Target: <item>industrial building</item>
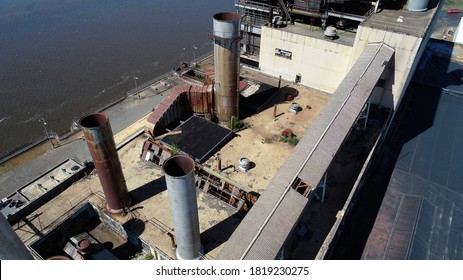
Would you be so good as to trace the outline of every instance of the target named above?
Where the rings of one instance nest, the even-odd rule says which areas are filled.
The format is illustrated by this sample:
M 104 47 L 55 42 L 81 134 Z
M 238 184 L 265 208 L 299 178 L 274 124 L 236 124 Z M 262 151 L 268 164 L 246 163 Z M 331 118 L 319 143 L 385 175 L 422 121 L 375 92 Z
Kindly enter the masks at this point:
M 27 198 L 21 188 L 15 193 L 27 202 L 15 212 L 3 212 L 12 207 L 4 205 L 2 212 L 35 258 L 103 259 L 126 258 L 128 254 L 142 252 L 158 259 L 248 259 L 335 258 L 352 211 L 368 175 L 398 118 L 403 116 L 401 107 L 414 73 L 427 46 L 439 6 L 439 2 L 411 0 L 401 6 L 394 1 L 268 1 L 234 1 L 238 13 L 218 13 L 212 19 L 213 30 L 209 35 L 214 45 L 213 64 L 176 69 L 177 83 L 148 117 L 142 133 L 118 148 L 113 139 L 107 116 L 98 112 L 82 118 L 80 123 L 97 173 L 88 175 L 94 166 L 75 163 L 73 171 L 80 172 L 73 185 L 64 187 L 52 195 L 36 180 L 30 184 L 51 200 L 21 212 L 22 208 L 39 200 Z M 339 205 L 331 206 L 332 215 L 323 226 L 305 222 L 314 208 L 338 200 Z M 406 197 L 402 213 L 410 214 L 422 200 Z M 302 252 L 295 254 L 296 248 L 310 247 L 315 253 Z M 374 255 L 367 245 L 364 258 L 382 258 Z M 51 183 L 62 185 L 57 176 L 47 176 Z M 286 143 L 273 143 L 279 140 L 296 141 L 294 148 Z M 47 220 L 46 226 L 38 230 L 40 219 Z M 22 199 L 7 197 L 8 204 Z M 56 167 L 66 175 L 68 168 Z M 415 255 L 419 258 L 432 258 L 432 256 Z M 399 253 L 390 257 L 402 258 Z M 372 244 L 378 243 L 371 235 Z
M 365 190 L 358 197 L 349 222 L 343 226 L 344 230 L 339 242 L 328 255 L 332 258 L 343 259 L 349 258 L 360 259 L 430 259 L 441 260 L 462 258 L 460 249 L 461 239 L 458 233 L 461 228 L 461 176 L 459 171 L 462 163 L 460 154 L 460 143 L 461 85 L 460 78 L 457 74 L 462 63 L 458 58 L 462 51 L 460 46 L 436 40 L 431 40 L 415 74 L 408 94 L 403 103 L 389 135 L 364 179 Z M 364 209 L 369 209 L 368 215 Z

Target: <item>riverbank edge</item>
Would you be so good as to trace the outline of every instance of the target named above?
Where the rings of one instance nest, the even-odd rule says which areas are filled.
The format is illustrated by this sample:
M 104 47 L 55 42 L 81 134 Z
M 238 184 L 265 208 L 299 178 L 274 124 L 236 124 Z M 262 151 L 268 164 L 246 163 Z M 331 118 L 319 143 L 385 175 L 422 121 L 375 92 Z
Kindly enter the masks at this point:
M 151 85 L 168 79 L 174 75 L 173 71 L 169 71 L 152 79 L 127 92 L 123 97 L 117 99 L 110 102 L 97 110 L 93 110 L 93 112 L 103 112 L 119 104 L 129 98 L 133 98 L 136 94 L 144 90 Z M 49 137 L 44 136 L 44 137 L 22 147 L 19 147 L 16 151 L 0 156 L 0 165 L 6 162 L 43 144 L 47 141 L 51 141 Z M 81 131 L 79 128 L 73 131 L 69 129 L 69 130 L 60 135 L 58 140 L 59 142 L 64 141 L 75 135 Z M 205 54 L 200 56 L 194 61 L 189 62 L 191 66 L 194 63 L 198 63 L 208 58 L 213 55 L 213 51 L 210 51 Z M 92 112 L 88 112 L 82 115 L 86 115 Z

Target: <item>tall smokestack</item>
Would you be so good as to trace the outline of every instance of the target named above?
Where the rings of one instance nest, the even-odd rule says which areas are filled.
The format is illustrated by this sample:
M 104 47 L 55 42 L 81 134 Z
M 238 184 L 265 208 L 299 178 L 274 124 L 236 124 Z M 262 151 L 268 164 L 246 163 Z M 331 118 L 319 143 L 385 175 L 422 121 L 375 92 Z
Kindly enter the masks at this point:
M 214 53 L 215 83 L 214 87 L 215 91 L 214 95 L 215 109 L 218 116 L 219 122 L 224 123 L 228 122 L 232 116 L 239 118 L 239 97 L 238 93 L 239 77 L 239 67 L 240 47 L 239 42 L 241 38 L 240 33 L 240 23 L 241 15 L 238 13 L 218 13 L 213 16 L 213 33 L 212 37 L 214 41 Z
M 198 216 L 196 192 L 195 181 L 195 163 L 191 157 L 184 155 L 178 155 L 170 158 L 163 163 L 163 168 L 165 175 L 171 211 L 177 243 L 176 257 L 180 260 L 186 260 L 199 259 L 202 252 L 202 247 L 200 241 L 199 220 Z
M 112 213 L 120 213 L 124 211 L 124 208 L 130 205 L 130 199 L 120 163 L 108 117 L 102 113 L 94 113 L 86 116 L 80 119 L 80 123 L 94 163 L 106 199 L 108 211 Z
M 16 234 L 8 222 L 5 218 L 1 212 L 0 215 L 0 260 L 33 260 L 33 257 L 20 239 Z

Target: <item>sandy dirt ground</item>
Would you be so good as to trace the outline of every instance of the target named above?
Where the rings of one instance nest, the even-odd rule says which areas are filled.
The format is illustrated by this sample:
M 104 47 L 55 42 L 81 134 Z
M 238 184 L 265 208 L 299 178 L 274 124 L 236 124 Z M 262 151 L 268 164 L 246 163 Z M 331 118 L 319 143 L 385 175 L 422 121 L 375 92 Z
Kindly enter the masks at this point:
M 298 139 L 304 134 L 322 110 L 329 98 L 329 95 L 306 87 L 282 81 L 280 94 L 284 97 L 288 93 L 297 94 L 292 101 L 284 101 L 276 104 L 276 117 L 274 117 L 275 110 L 273 106 L 259 113 L 243 119 L 247 128 L 236 133 L 236 137 L 205 163 L 217 171 L 217 158 L 219 155 L 224 169 L 222 173 L 241 185 L 247 187 L 251 190 L 259 193 L 263 191 L 279 168 L 288 157 L 294 149 L 293 145 L 279 141 L 282 131 L 286 129 L 291 129 Z M 240 73 L 243 77 L 278 87 L 278 80 L 247 69 L 242 69 Z M 246 173 L 236 170 L 241 157 L 249 158 L 252 168 Z M 288 112 L 292 102 L 298 103 L 303 110 L 296 114 Z

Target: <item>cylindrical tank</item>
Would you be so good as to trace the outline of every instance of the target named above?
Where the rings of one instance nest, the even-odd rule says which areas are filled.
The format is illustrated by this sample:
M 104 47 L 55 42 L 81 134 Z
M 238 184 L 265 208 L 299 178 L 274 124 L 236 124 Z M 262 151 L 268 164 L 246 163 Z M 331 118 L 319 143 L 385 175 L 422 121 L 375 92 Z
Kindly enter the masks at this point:
M 220 123 L 225 123 L 229 121 L 232 116 L 239 118 L 239 97 L 238 93 L 239 77 L 240 35 L 240 23 L 241 15 L 238 13 L 218 13 L 213 16 L 213 29 L 214 49 L 214 66 L 215 70 L 214 99 L 216 113 Z
M 429 0 L 408 0 L 406 5 L 405 8 L 406 10 L 411 11 L 418 12 L 425 11 L 429 8 L 427 8 Z
M 110 125 L 109 118 L 104 113 L 92 113 L 80 119 L 80 124 L 94 163 L 106 199 L 108 212 L 117 213 L 124 212 L 124 208 L 130 205 L 130 199 L 117 152 Z
M 195 163 L 191 157 L 184 155 L 176 155 L 166 160 L 163 165 L 163 169 L 165 173 L 169 201 L 170 205 L 177 245 L 176 254 L 177 258 L 181 260 L 185 260 L 200 259 L 202 252 L 202 248 L 200 240 L 199 222 L 197 204 L 195 181 Z
M 33 260 L 32 256 L 21 240 L 16 234 L 2 213 L 0 213 L 0 260 Z

